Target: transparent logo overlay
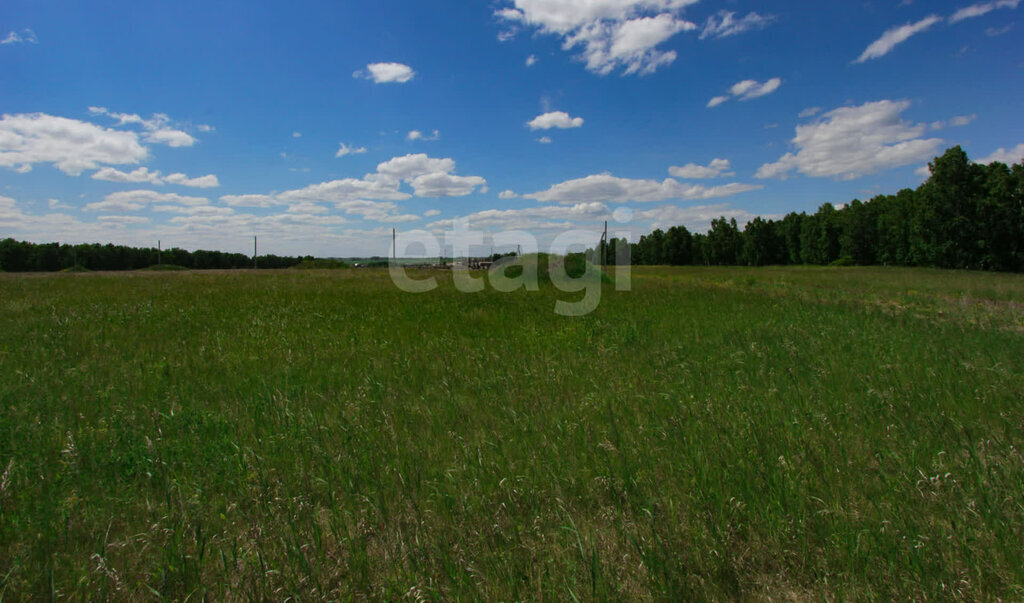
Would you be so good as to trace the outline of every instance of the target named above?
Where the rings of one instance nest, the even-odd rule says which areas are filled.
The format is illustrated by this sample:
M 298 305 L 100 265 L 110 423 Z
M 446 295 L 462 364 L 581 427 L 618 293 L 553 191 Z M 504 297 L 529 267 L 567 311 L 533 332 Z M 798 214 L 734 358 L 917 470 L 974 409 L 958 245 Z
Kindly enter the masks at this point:
M 621 227 L 633 217 L 628 209 L 622 208 L 612 215 L 617 224 L 615 232 L 572 229 L 545 236 L 549 243 L 543 248 L 534 234 L 525 230 L 508 230 L 490 234 L 472 229 L 467 218 L 453 220 L 452 229 L 440 235 L 425 231 L 405 232 L 395 238 L 388 269 L 392 281 L 400 290 L 410 293 L 425 293 L 438 288 L 437 278 L 422 268 L 450 269 L 456 290 L 469 295 L 489 289 L 507 294 L 518 290 L 539 291 L 545 280 L 568 297 L 556 300 L 554 312 L 563 316 L 584 316 L 596 310 L 600 303 L 604 282 L 612 282 L 616 291 L 631 291 L 629 244 L 608 245 L 607 240 L 628 241 L 631 233 Z M 514 249 L 514 253 L 495 258 L 494 254 L 482 256 L 479 250 L 484 249 L 485 241 L 493 249 Z M 424 258 L 420 264 L 409 257 Z M 610 268 L 602 272 L 602 263 Z

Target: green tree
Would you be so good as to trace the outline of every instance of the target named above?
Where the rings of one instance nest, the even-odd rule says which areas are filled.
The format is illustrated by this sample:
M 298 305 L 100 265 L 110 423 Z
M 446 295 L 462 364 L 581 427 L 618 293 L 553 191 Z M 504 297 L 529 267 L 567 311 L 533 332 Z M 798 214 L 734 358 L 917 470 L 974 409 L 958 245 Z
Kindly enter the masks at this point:
M 920 231 L 917 244 L 923 246 L 920 255 L 924 256 L 929 264 L 946 268 L 980 268 L 984 247 L 983 234 L 979 231 L 977 209 L 981 205 L 985 172 L 984 167 L 970 162 L 967 154 L 957 145 L 929 164 L 932 176 L 918 189 L 918 227 Z
M 673 226 L 666 231 L 663 242 L 663 257 L 666 264 L 678 266 L 692 263 L 692 234 L 683 226 Z
M 840 248 L 839 257 L 850 257 L 859 265 L 871 265 L 876 263 L 876 249 L 878 241 L 876 208 L 881 206 L 873 202 L 863 203 L 859 200 L 855 199 L 841 211 L 842 217 L 840 221 L 842 226 L 839 238 Z
M 760 266 L 783 263 L 783 241 L 777 230 L 774 222 L 765 220 L 760 217 L 757 217 L 746 225 L 744 230 L 741 257 L 744 264 L 752 266 Z
M 735 218 L 728 220 L 723 216 L 712 221 L 706 240 L 706 254 L 708 263 L 715 265 L 736 265 L 740 254 L 742 242 L 740 233 Z

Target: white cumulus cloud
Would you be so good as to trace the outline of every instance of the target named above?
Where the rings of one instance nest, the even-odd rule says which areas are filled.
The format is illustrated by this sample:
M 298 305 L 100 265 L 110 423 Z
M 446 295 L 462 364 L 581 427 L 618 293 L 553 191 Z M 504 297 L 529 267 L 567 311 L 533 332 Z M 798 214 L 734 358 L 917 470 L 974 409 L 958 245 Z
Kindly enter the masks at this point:
M 210 204 L 207 198 L 203 198 L 178 195 L 173 193 L 162 193 L 146 190 L 135 190 L 118 192 L 107 195 L 103 201 L 88 204 L 84 207 L 88 211 L 120 212 L 127 211 L 138 211 L 150 205 L 161 204 L 169 204 L 187 206 L 201 206 Z
M 735 18 L 736 12 L 722 10 L 715 16 L 709 17 L 703 27 L 700 35 L 700 39 L 726 37 L 753 30 L 762 29 L 774 20 L 774 16 L 764 16 L 754 12 L 749 13 L 745 17 Z
M 5 115 L 0 120 L 0 166 L 26 171 L 37 163 L 51 163 L 66 174 L 77 175 L 86 170 L 96 169 L 102 165 L 118 165 L 138 163 L 148 158 L 148 150 L 141 144 L 136 133 L 105 128 L 86 122 L 40 113 Z
M 571 117 L 568 113 L 561 111 L 554 111 L 539 115 L 527 123 L 531 130 L 546 130 L 554 128 L 562 129 L 579 128 L 584 124 L 584 119 L 580 117 Z
M 642 210 L 634 213 L 634 220 L 638 222 L 648 222 L 650 229 L 666 229 L 673 226 L 682 225 L 692 232 L 697 233 L 706 233 L 710 228 L 711 221 L 723 217 L 730 219 L 735 218 L 740 228 L 758 216 L 746 210 L 734 208 L 727 204 L 716 204 L 685 207 L 673 205 L 667 205 L 647 210 Z M 776 216 L 761 216 L 767 218 L 775 218 Z
M 842 107 L 824 114 L 818 120 L 797 126 L 795 137 L 792 141 L 798 151 L 787 153 L 776 162 L 762 165 L 756 173 L 756 178 L 780 178 L 795 170 L 807 176 L 852 179 L 883 170 L 919 162 L 934 156 L 944 141 L 937 138 L 923 138 L 928 125 L 911 123 L 901 119 L 901 113 L 911 105 L 908 101 L 883 100 L 858 106 Z
M 118 126 L 133 125 L 139 125 L 143 128 L 142 138 L 145 142 L 164 144 L 171 147 L 189 147 L 194 145 L 197 141 L 194 137 L 182 130 L 174 127 L 171 119 L 167 114 L 157 113 L 146 119 L 137 114 L 111 112 L 104 107 L 90 107 L 89 112 L 94 115 L 103 115 L 118 120 Z
M 621 203 L 632 202 L 652 202 L 670 200 L 706 199 L 729 196 L 763 188 L 763 186 L 735 183 L 712 187 L 700 185 L 684 184 L 670 178 L 661 181 L 623 178 L 604 173 L 566 181 L 553 185 L 549 189 L 524 196 L 538 201 L 565 204 L 588 202 Z
M 351 147 L 343 142 L 339 142 L 339 148 L 335 154 L 335 158 L 340 158 L 345 156 L 357 154 L 365 154 L 368 150 L 364 147 Z
M 195 178 L 190 178 L 182 173 L 174 173 L 163 177 L 160 171 L 151 171 L 145 167 L 141 167 L 129 172 L 124 172 L 113 168 L 107 167 L 99 170 L 92 175 L 93 179 L 125 183 L 145 183 L 160 185 L 167 183 L 196 188 L 211 188 L 219 186 L 219 181 L 216 175 L 211 174 Z
M 367 79 L 371 80 L 375 83 L 404 83 L 408 82 L 414 78 L 417 73 L 409 66 L 401 63 L 393 62 L 381 62 L 368 64 L 365 70 L 361 70 L 354 72 L 353 76 L 357 78 Z
M 1015 147 L 1008 149 L 1004 148 L 1000 148 L 988 156 L 984 158 L 976 160 L 976 163 L 987 164 L 998 161 L 1007 165 L 1020 164 L 1024 164 L 1024 142 Z
M 241 207 L 250 207 L 265 208 L 277 205 L 284 205 L 285 203 L 277 200 L 274 196 L 269 195 L 251 194 L 246 195 L 225 195 L 220 197 L 220 201 L 230 206 Z
M 435 141 L 440 139 L 440 135 L 439 130 L 433 130 L 431 135 L 426 135 L 421 131 L 417 130 L 413 130 L 408 133 L 407 138 L 408 141 Z
M 623 74 L 648 74 L 676 60 L 676 52 L 657 48 L 680 32 L 698 29 L 696 24 L 682 18 L 681 14 L 687 6 L 694 4 L 698 0 L 510 0 L 515 7 L 505 7 L 495 11 L 495 16 L 515 28 L 503 33 L 506 38 L 513 36 L 518 27 L 533 27 L 544 33 L 561 37 L 564 50 L 579 50 L 577 58 L 586 64 L 588 70 L 604 75 L 620 69 Z
M 144 133 L 143 139 L 147 142 L 162 144 L 172 147 L 187 147 L 195 144 L 196 139 L 184 131 L 172 129 L 159 129 L 153 131 Z
M 768 80 L 762 83 L 755 80 L 743 80 L 733 85 L 730 89 L 727 94 L 711 98 L 706 106 L 710 108 L 717 106 L 735 98 L 741 101 L 746 101 L 768 95 L 774 92 L 781 86 L 782 82 L 781 78 L 776 77 Z
M 127 183 L 147 183 L 158 185 L 164 184 L 159 171 L 151 171 L 145 167 L 140 167 L 130 172 L 124 172 L 110 167 L 106 167 L 99 170 L 92 175 L 93 179 L 116 182 Z
M 414 190 L 415 195 L 419 197 L 459 197 L 471 194 L 478 188 L 486 188 L 486 179 L 476 176 L 469 176 L 465 177 L 439 172 L 428 173 L 412 178 L 410 183 Z
M 692 163 L 687 164 L 684 166 L 673 166 L 669 168 L 669 174 L 674 177 L 684 179 L 710 179 L 725 176 L 731 176 L 736 175 L 731 171 L 731 165 L 729 160 L 725 159 L 715 158 L 706 166 L 702 166 Z
M 302 188 L 271 194 L 225 195 L 219 199 L 227 205 L 238 207 L 268 207 L 282 205 L 310 209 L 310 204 L 329 203 L 346 214 L 359 216 L 368 220 L 392 223 L 418 221 L 420 216 L 399 213 L 397 202 L 407 200 L 413 197 L 453 197 L 469 195 L 475 192 L 486 192 L 486 179 L 476 176 L 455 175 L 456 162 L 449 158 L 436 158 L 423 154 L 408 154 L 378 164 L 376 171 L 359 178 L 348 178 L 313 184 Z M 410 187 L 413 193 L 403 191 L 403 185 Z
M 210 174 L 201 177 L 191 178 L 182 173 L 173 173 L 168 175 L 164 179 L 165 182 L 182 186 L 197 188 L 214 188 L 220 185 L 219 180 L 216 175 Z

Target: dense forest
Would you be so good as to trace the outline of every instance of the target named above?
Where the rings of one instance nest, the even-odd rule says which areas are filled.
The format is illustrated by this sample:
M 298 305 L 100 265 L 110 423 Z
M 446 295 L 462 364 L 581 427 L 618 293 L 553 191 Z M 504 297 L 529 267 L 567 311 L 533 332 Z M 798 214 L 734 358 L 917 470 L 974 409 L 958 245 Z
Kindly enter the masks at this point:
M 880 195 L 866 202 L 854 200 L 839 209 L 826 202 L 815 214 L 791 213 L 776 221 L 756 218 L 740 230 L 735 220 L 715 219 L 706 234 L 691 234 L 683 225 L 643 236 L 638 243 L 629 245 L 631 262 L 638 265 L 776 265 L 781 264 L 894 265 L 1024 272 L 1024 166 L 1016 163 L 1011 167 L 997 161 L 988 165 L 972 163 L 959 145 L 948 150 L 929 165 L 932 176 L 915 190 L 905 189 L 894 195 Z M 624 239 L 613 239 L 608 246 L 607 258 L 621 257 L 615 252 L 628 244 Z
M 691 233 L 682 225 L 652 232 L 631 245 L 624 239 L 612 239 L 607 246 L 608 263 L 628 260 L 620 250 L 629 249 L 628 261 L 637 265 L 750 265 L 809 264 L 922 266 L 1024 272 L 1024 165 L 994 162 L 988 165 L 972 163 L 958 145 L 930 164 L 931 177 L 915 190 L 905 189 L 894 195 L 880 195 L 866 202 L 855 199 L 840 209 L 826 202 L 814 214 L 792 213 L 777 221 L 754 218 L 741 231 L 735 219 L 716 218 L 707 234 Z M 92 270 L 129 270 L 147 268 L 160 264 L 195 269 L 252 268 L 254 259 L 243 254 L 209 251 L 163 250 L 99 244 L 35 244 L 7 239 L 0 241 L 0 270 L 12 272 L 61 270 L 76 267 Z M 283 257 L 269 255 L 257 257 L 256 267 L 268 269 L 315 265 L 312 257 Z

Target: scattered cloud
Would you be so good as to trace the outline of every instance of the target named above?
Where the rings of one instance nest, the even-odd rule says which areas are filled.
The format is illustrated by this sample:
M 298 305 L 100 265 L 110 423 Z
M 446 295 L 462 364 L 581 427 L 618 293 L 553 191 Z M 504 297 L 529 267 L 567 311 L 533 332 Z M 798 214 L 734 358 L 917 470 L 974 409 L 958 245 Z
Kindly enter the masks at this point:
M 168 175 L 164 179 L 165 182 L 182 186 L 197 188 L 214 188 L 220 185 L 219 181 L 216 175 L 211 174 L 194 178 L 190 178 L 182 173 L 173 173 Z
M 710 99 L 706 106 L 709 108 L 713 108 L 730 100 L 731 97 L 727 95 L 717 96 Z
M 533 27 L 542 33 L 561 37 L 564 50 L 578 50 L 577 59 L 585 63 L 588 70 L 603 75 L 619 70 L 625 75 L 634 74 L 643 75 L 652 73 L 661 67 L 672 63 L 676 58 L 675 51 L 658 50 L 658 46 L 681 32 L 696 30 L 697 25 L 681 17 L 682 10 L 698 0 L 604 0 L 596 2 L 591 0 L 510 0 L 514 6 L 495 10 L 495 16 L 511 28 L 503 33 L 507 39 L 515 35 L 519 27 Z
M 677 178 L 686 179 L 709 179 L 736 175 L 731 171 L 731 165 L 729 160 L 726 159 L 714 158 L 708 166 L 702 166 L 692 163 L 682 166 L 673 166 L 668 169 L 670 175 Z
M 726 37 L 739 34 L 748 31 L 762 29 L 774 20 L 773 16 L 765 16 L 752 12 L 741 18 L 737 19 L 734 12 L 722 10 L 717 15 L 709 17 L 701 30 L 700 39 Z
M 384 179 L 396 183 L 400 181 L 411 182 L 414 178 L 428 174 L 439 173 L 447 174 L 455 170 L 455 161 L 449 158 L 433 158 L 425 154 L 410 154 L 400 157 L 396 157 L 377 165 L 377 180 Z
M 622 203 L 631 202 L 652 202 L 670 200 L 706 199 L 729 196 L 763 188 L 763 186 L 734 183 L 712 187 L 684 184 L 670 178 L 663 181 L 619 178 L 606 173 L 566 181 L 552 186 L 548 189 L 523 196 L 542 202 L 553 202 L 562 204 L 588 202 Z
M 650 229 L 665 229 L 678 225 L 684 226 L 693 233 L 705 233 L 710 229 L 711 221 L 723 217 L 736 220 L 741 229 L 747 222 L 751 221 L 758 215 L 743 209 L 735 208 L 727 204 L 717 204 L 686 207 L 668 205 L 635 212 L 633 216 L 635 222 L 647 222 Z M 777 218 L 777 216 L 759 214 L 765 218 Z
M 363 147 L 350 147 L 343 142 L 339 142 L 339 148 L 335 154 L 336 159 L 350 155 L 363 154 L 367 153 L 367 148 Z
M 417 176 L 410 181 L 416 197 L 459 197 L 471 194 L 478 188 L 482 189 L 481 192 L 485 192 L 486 182 L 484 178 L 476 176 L 463 177 L 441 172 L 435 172 Z
M 149 218 L 138 216 L 108 215 L 102 215 L 97 218 L 97 220 L 105 223 L 125 226 L 130 225 L 145 224 L 150 222 Z
M 551 138 L 547 136 L 543 136 L 539 138 L 538 137 L 537 142 L 541 144 L 550 144 L 553 142 Z
M 539 115 L 527 123 L 528 127 L 532 130 L 546 130 L 554 128 L 562 129 L 579 128 L 584 124 L 584 119 L 580 117 L 571 117 L 568 113 L 561 111 L 553 111 Z
M 435 209 L 431 209 L 424 212 L 424 217 L 433 217 L 441 214 L 442 212 L 439 210 Z
M 171 129 L 160 129 L 149 132 L 143 134 L 143 140 L 147 142 L 162 144 L 172 147 L 190 147 L 196 142 L 195 138 L 183 131 Z
M 821 112 L 822 108 L 814 106 L 816 107 L 810 107 L 805 109 L 798 114 L 798 117 L 802 119 L 815 116 Z
M 292 137 L 295 138 L 300 138 L 302 137 L 302 133 L 297 131 L 295 131 L 292 133 Z
M 401 157 L 397 157 L 378 165 L 376 179 L 380 181 L 397 183 L 404 182 L 412 186 L 416 197 L 445 197 L 469 195 L 479 188 L 486 193 L 486 179 L 475 176 L 457 176 L 452 173 L 455 169 L 455 162 L 448 158 L 432 158 L 425 154 L 412 154 Z
M 97 169 L 102 165 L 119 165 L 140 163 L 149 157 L 148 149 L 140 143 L 138 135 L 134 132 L 109 129 L 87 122 L 40 113 L 26 114 L 3 115 L 0 121 L 0 166 L 11 168 L 21 172 L 29 171 L 35 163 L 51 163 L 66 174 L 78 175 L 85 170 Z
M 92 179 L 124 183 L 147 183 L 155 185 L 161 185 L 167 183 L 196 188 L 211 188 L 219 186 L 219 181 L 216 175 L 212 174 L 195 178 L 190 178 L 182 173 L 174 173 L 163 177 L 160 171 L 151 171 L 145 167 L 141 167 L 129 172 L 124 172 L 108 166 L 99 170 L 92 175 Z
M 375 83 L 405 83 L 411 80 L 415 77 L 416 73 L 410 66 L 400 63 L 392 62 L 369 63 L 364 70 L 360 70 L 353 73 L 353 77 L 360 79 L 366 79 L 371 80 Z
M 1010 23 L 1002 27 L 997 28 L 995 27 L 990 27 L 985 30 L 986 35 L 989 37 L 997 37 L 1005 34 L 1012 30 L 1014 24 Z
M 260 240 L 261 249 L 269 249 L 273 253 L 302 255 L 311 253 L 323 256 L 337 255 L 342 251 L 355 255 L 384 255 L 390 242 L 390 227 L 352 228 L 343 227 L 348 220 L 344 216 L 319 213 L 324 209 L 298 204 L 288 206 L 288 210 L 270 214 L 256 214 L 209 205 L 182 206 L 171 201 L 153 206 L 171 217 L 143 229 L 135 227 L 149 223 L 150 217 L 89 211 L 96 219 L 89 221 L 54 210 L 67 208 L 51 206 L 46 213 L 36 214 L 23 212 L 12 199 L 0 197 L 0 219 L 8 231 L 25 240 L 61 241 L 70 243 L 104 241 L 135 246 L 149 246 L 162 238 L 165 247 L 176 246 L 188 249 L 208 248 L 212 244 L 224 251 L 246 252 L 252 245 L 252 232 L 273 234 Z M 389 223 L 417 220 L 416 216 L 399 216 Z
M 143 141 L 158 144 L 164 144 L 171 147 L 191 147 L 198 141 L 188 133 L 174 127 L 172 121 L 168 115 L 161 113 L 154 114 L 148 120 L 137 114 L 111 112 L 104 107 L 88 107 L 91 115 L 103 115 L 118 120 L 118 126 L 135 125 L 141 126 L 143 130 L 142 137 Z
M 726 95 L 718 96 L 711 98 L 706 106 L 709 108 L 715 107 L 735 98 L 741 101 L 745 101 L 765 96 L 774 92 L 781 86 L 782 82 L 781 78 L 776 77 L 761 83 L 755 80 L 744 80 L 734 84 Z
M 947 121 L 940 120 L 930 124 L 930 128 L 934 130 L 943 129 L 949 127 L 962 127 L 968 125 L 978 117 L 977 114 L 956 116 Z
M 267 208 L 276 205 L 284 205 L 285 203 L 278 201 L 274 196 L 268 195 L 248 194 L 250 195 L 225 195 L 220 197 L 220 201 L 230 206 L 243 207 Z
M 926 124 L 915 124 L 902 120 L 901 113 L 911 105 L 908 101 L 883 100 L 856 106 L 842 107 L 826 113 L 814 122 L 797 126 L 796 135 L 792 142 L 798 149 L 796 153 L 787 153 L 776 162 L 762 165 L 754 176 L 758 178 L 783 178 L 793 170 L 810 177 L 827 177 L 849 180 L 884 170 L 914 163 L 933 157 L 944 143 L 943 139 L 922 137 L 927 129 Z
M 578 227 L 580 222 L 591 222 L 596 223 L 610 218 L 612 213 L 606 204 L 598 202 L 567 205 L 544 206 L 519 209 L 490 209 L 479 211 L 457 218 L 436 221 L 426 225 L 430 228 L 441 229 L 451 229 L 457 220 L 464 219 L 468 220 L 469 226 L 474 229 L 497 230 L 503 231 L 514 230 L 528 230 L 532 231 L 561 230 Z
M 151 171 L 145 167 L 140 167 L 130 172 L 124 172 L 110 167 L 106 167 L 99 170 L 92 175 L 92 179 L 124 183 L 147 183 L 157 185 L 164 184 L 159 171 Z
M 309 185 L 303 188 L 270 194 L 226 195 L 219 199 L 228 206 L 268 208 L 274 206 L 284 206 L 300 209 L 302 214 L 313 214 L 310 204 L 330 204 L 347 215 L 357 215 L 367 220 L 392 223 L 417 221 L 421 216 L 400 213 L 397 203 L 414 197 L 450 197 L 465 196 L 477 191 L 486 193 L 486 179 L 476 176 L 460 176 L 455 174 L 456 162 L 449 158 L 434 158 L 424 154 L 410 154 L 379 163 L 375 173 L 366 174 L 363 178 L 348 178 Z M 401 189 L 403 185 L 410 186 L 412 194 Z
M 730 93 L 734 96 L 738 97 L 741 101 L 760 97 L 772 93 L 780 87 L 782 82 L 781 78 L 773 78 L 763 83 L 759 83 L 754 80 L 745 80 L 736 84 L 730 89 Z
M 51 209 L 58 209 L 71 210 L 75 208 L 68 204 L 64 203 L 57 199 L 48 199 L 48 207 Z
M 538 58 L 534 54 L 530 54 L 525 61 L 525 65 L 528 67 L 532 67 L 534 65 L 538 62 Z
M 505 190 L 498 194 L 499 199 L 506 200 L 514 199 L 520 196 L 512 190 Z
M 854 63 L 862 63 L 868 60 L 879 58 L 889 53 L 893 48 L 911 37 L 928 29 L 943 20 L 939 16 L 931 15 L 915 23 L 910 23 L 887 30 L 882 36 L 867 47 Z
M 987 164 L 998 161 L 1007 165 L 1020 164 L 1024 164 L 1024 142 L 1010 149 L 1000 148 L 988 156 L 984 158 L 976 160 L 976 163 Z
M 88 204 L 84 207 L 86 211 L 109 212 L 124 212 L 139 211 L 150 205 L 163 204 L 169 204 L 187 206 L 200 206 L 209 204 L 209 200 L 205 198 L 178 195 L 173 193 L 162 193 L 146 190 L 116 192 L 106 196 L 103 201 Z
M 952 24 L 971 18 L 982 16 L 994 10 L 1003 8 L 1016 9 L 1021 0 L 999 0 L 975 4 L 962 8 L 949 17 L 949 22 Z
M 440 139 L 440 133 L 435 128 L 429 136 L 418 130 L 413 130 L 408 133 L 407 138 L 408 141 L 435 141 Z
M 25 28 L 20 32 L 12 31 L 0 41 L 0 45 L 16 44 L 23 43 L 38 44 L 38 39 L 33 30 Z
M 158 212 L 173 213 L 177 214 L 203 218 L 213 218 L 229 216 L 234 214 L 235 210 L 229 207 L 223 207 L 208 205 L 180 205 L 169 204 L 153 206 L 153 211 Z

